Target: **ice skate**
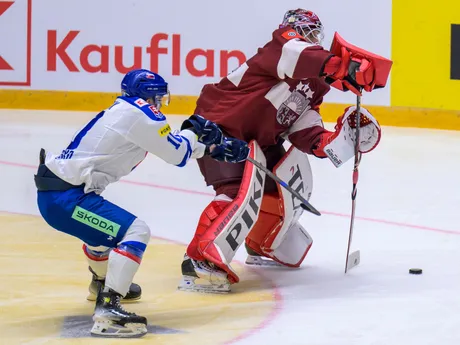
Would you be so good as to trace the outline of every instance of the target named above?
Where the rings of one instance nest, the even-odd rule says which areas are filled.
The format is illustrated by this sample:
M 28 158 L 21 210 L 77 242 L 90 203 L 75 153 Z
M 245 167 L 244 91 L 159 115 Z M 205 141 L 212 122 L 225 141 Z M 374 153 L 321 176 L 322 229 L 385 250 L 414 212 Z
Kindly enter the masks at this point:
M 90 294 L 86 297 L 88 301 L 96 301 L 97 291 L 98 293 L 98 286 L 100 282 L 103 288 L 105 284 L 105 279 L 101 279 L 97 277 L 97 276 L 89 266 L 89 269 L 93 274 L 91 282 L 88 289 Z M 139 300 L 141 297 L 142 292 L 141 288 L 138 284 L 132 283 L 128 292 L 126 296 L 122 300 L 122 302 L 131 302 Z
M 245 244 L 246 250 L 248 254 L 245 263 L 250 266 L 272 267 L 283 267 L 283 265 L 269 258 L 262 256 L 253 250 Z
M 178 288 L 180 291 L 187 291 L 207 293 L 226 293 L 230 292 L 230 283 L 227 278 L 227 273 L 212 264 L 205 261 L 196 261 L 185 255 L 182 264 L 182 272 L 183 276 Z M 206 283 L 198 284 L 194 281 L 202 279 Z
M 125 311 L 120 304 L 121 295 L 111 290 L 108 292 L 104 292 L 101 290 L 98 295 L 95 310 L 93 317 L 94 324 L 91 330 L 91 334 L 94 336 L 120 338 L 130 338 L 141 337 L 147 333 L 147 318 Z

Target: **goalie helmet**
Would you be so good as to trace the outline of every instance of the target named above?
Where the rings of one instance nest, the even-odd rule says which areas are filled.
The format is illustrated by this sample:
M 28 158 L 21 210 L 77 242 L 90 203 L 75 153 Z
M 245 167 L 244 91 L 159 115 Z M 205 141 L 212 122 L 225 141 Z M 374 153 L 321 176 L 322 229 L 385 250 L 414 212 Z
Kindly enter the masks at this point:
M 307 42 L 318 45 L 321 45 L 324 38 L 324 28 L 319 18 L 316 14 L 311 11 L 304 10 L 299 8 L 295 10 L 290 10 L 285 13 L 283 20 L 279 27 L 281 28 L 290 26 L 298 32 Z
M 167 82 L 159 75 L 146 69 L 136 69 L 128 72 L 124 77 L 121 83 L 122 96 L 135 97 L 143 98 L 146 101 L 153 98 L 155 107 L 159 110 L 163 104 L 168 106 L 170 99 L 170 95 Z

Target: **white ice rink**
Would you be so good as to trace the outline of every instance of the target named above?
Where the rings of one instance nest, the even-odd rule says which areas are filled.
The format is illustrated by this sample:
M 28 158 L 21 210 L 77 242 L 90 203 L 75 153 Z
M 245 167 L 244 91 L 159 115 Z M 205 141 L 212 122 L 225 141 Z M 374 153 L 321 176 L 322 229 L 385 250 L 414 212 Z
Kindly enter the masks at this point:
M 361 163 L 353 248 L 361 250 L 361 264 L 347 274 L 343 273 L 349 222 L 352 161 L 337 170 L 329 161 L 311 157 L 314 184 L 311 203 L 322 212 L 321 218 L 305 213 L 300 221 L 313 237 L 314 244 L 300 269 L 260 269 L 265 279 L 272 280 L 280 293 L 275 316 L 247 336 L 233 342 L 237 344 L 292 345 L 460 345 L 460 132 L 435 130 L 407 129 L 385 127 L 380 145 L 376 150 L 364 156 Z M 121 182 L 109 187 L 103 196 L 125 208 L 147 222 L 155 235 L 184 243 L 191 239 L 201 211 L 212 198 L 212 189 L 205 186 L 194 161 L 184 168 L 172 167 L 150 155 L 135 171 Z M 58 152 L 67 145 L 74 132 L 93 114 L 66 112 L 38 112 L 1 110 L 0 118 L 0 211 L 37 214 L 33 177 L 40 147 Z M 172 127 L 178 128 L 183 117 L 169 116 Z M 408 270 L 413 267 L 423 268 L 423 275 L 409 275 Z M 244 250 L 240 249 L 236 259 L 245 260 Z

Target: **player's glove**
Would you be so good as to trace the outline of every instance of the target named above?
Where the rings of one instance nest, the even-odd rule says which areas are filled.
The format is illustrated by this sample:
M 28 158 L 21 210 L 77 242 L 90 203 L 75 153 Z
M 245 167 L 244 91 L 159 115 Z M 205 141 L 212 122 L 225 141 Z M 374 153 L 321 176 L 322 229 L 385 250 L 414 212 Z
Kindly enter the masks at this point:
M 218 125 L 206 119 L 199 115 L 195 114 L 183 122 L 180 130 L 188 129 L 193 131 L 198 137 L 198 141 L 208 146 L 213 144 L 217 145 L 222 143 L 223 137 L 222 132 L 218 126 Z
M 337 119 L 337 123 L 335 127 L 335 132 L 331 132 L 327 131 L 320 135 L 319 139 L 312 151 L 314 155 L 320 158 L 329 157 L 336 166 L 340 166 L 354 155 L 354 149 L 356 133 L 356 121 L 357 119 L 356 106 L 351 106 L 346 108 L 344 114 Z M 381 136 L 381 129 L 379 124 L 375 117 L 366 109 L 361 106 L 360 127 L 360 135 L 359 152 L 363 153 L 367 153 L 373 150 L 379 143 Z
M 237 163 L 246 160 L 249 154 L 249 150 L 248 146 L 246 142 L 238 139 L 232 138 L 225 138 L 224 136 L 222 144 L 216 145 L 209 154 L 214 159 L 220 161 L 232 163 Z
M 345 48 L 342 52 L 342 57 L 332 56 L 326 63 L 323 70 L 326 75 L 326 82 L 332 86 L 342 91 L 351 91 L 357 95 L 361 95 L 361 88 L 367 91 L 371 91 L 374 86 L 374 79 L 375 69 L 371 61 L 358 56 L 354 56 L 348 51 Z

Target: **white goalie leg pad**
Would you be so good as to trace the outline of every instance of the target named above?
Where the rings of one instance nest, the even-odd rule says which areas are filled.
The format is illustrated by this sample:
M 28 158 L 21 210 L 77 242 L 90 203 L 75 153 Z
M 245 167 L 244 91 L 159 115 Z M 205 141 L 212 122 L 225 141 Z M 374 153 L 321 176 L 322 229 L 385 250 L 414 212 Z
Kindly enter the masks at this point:
M 278 185 L 281 207 L 283 211 L 283 224 L 275 228 L 266 238 L 261 248 L 265 253 L 276 261 L 287 266 L 298 267 L 301 263 L 306 255 L 312 244 L 312 238 L 298 222 L 299 218 L 303 214 L 303 210 L 300 206 L 300 201 L 285 189 Z M 294 189 L 306 199 L 309 200 L 313 189 L 313 181 L 310 163 L 306 154 L 292 146 L 274 169 L 274 173 L 280 178 L 288 183 L 290 187 Z
M 313 241 L 311 237 L 305 229 L 297 222 L 292 223 L 282 240 L 279 246 L 275 248 L 271 254 L 273 258 L 287 266 L 297 267 L 301 264 L 312 245 Z
M 335 166 L 339 167 L 354 156 L 356 133 L 355 125 L 352 120 L 353 128 L 348 121 L 356 110 L 356 106 L 352 106 L 347 108 L 345 113 L 337 125 L 341 127 L 339 134 L 324 148 L 324 152 Z M 380 140 L 381 136 L 381 130 L 378 122 L 367 109 L 361 107 L 361 124 L 359 132 L 360 136 L 359 151 L 365 153 L 372 151 L 376 147 Z M 354 114 L 354 121 L 356 120 L 356 116 Z

